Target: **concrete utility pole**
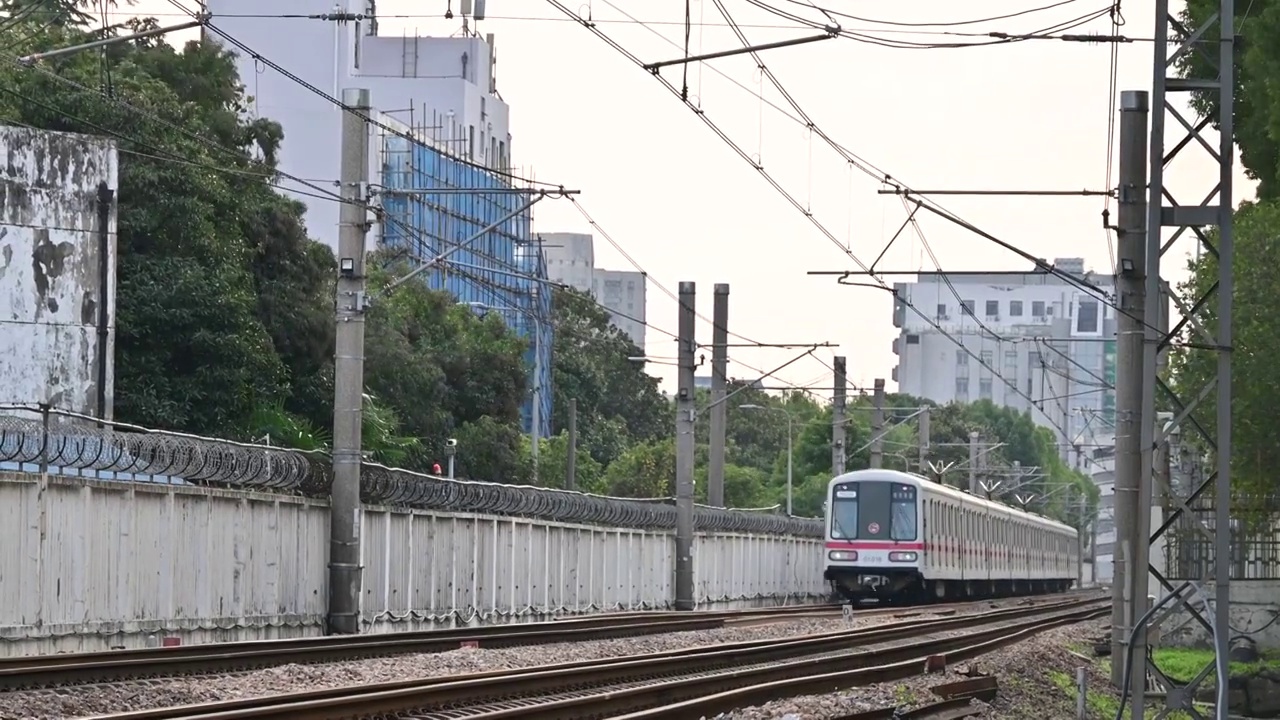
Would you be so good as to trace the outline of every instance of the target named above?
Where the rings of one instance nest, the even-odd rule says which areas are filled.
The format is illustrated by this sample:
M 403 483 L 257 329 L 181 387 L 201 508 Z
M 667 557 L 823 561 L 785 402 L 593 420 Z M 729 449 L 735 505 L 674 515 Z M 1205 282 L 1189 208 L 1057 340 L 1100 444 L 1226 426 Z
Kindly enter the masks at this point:
M 676 521 L 675 606 L 677 610 L 693 610 L 695 605 L 692 549 L 694 530 L 694 489 L 695 443 L 694 402 L 696 287 L 695 282 L 680 282 L 679 287 L 678 351 L 678 386 L 676 402 Z
M 920 474 L 924 476 L 927 465 L 930 446 L 930 438 L 931 434 L 930 421 L 930 409 L 926 405 L 921 411 L 918 421 L 919 465 Z
M 978 454 L 979 436 L 978 431 L 971 431 L 969 435 L 969 457 L 968 480 L 968 493 L 976 493 L 977 483 L 976 479 Z
M 708 504 L 714 507 L 724 507 L 724 470 L 727 421 L 725 399 L 727 380 L 728 308 L 729 284 L 715 284 L 714 289 L 711 403 L 709 425 Z
M 883 467 L 884 404 L 885 396 L 885 379 L 878 378 L 874 380 L 873 411 L 871 429 L 872 439 L 870 451 L 869 466 L 875 470 Z
M 1123 682 L 1126 639 L 1134 620 L 1146 611 L 1146 557 L 1137 553 L 1140 547 L 1145 547 L 1149 513 L 1140 513 L 1140 488 L 1150 480 L 1143 477 L 1143 440 L 1142 431 L 1144 369 L 1146 250 L 1146 214 L 1148 94 L 1142 91 L 1121 92 L 1119 143 L 1119 185 L 1118 192 L 1116 293 L 1120 311 L 1117 315 L 1115 494 L 1116 543 L 1113 555 L 1111 680 L 1117 688 Z M 1145 654 L 1135 658 L 1141 688 L 1145 688 Z M 1139 598 L 1142 608 L 1135 616 L 1133 597 Z M 1131 596 L 1135 585 L 1141 588 L 1137 596 Z
M 846 404 L 847 400 L 846 358 L 842 356 L 836 356 L 833 363 L 834 373 L 834 380 L 832 442 L 832 471 L 834 476 L 839 476 L 845 474 L 846 442 Z
M 1082 492 L 1077 502 L 1077 519 L 1078 530 L 1077 541 L 1077 556 L 1076 589 L 1083 588 L 1084 543 L 1086 498 Z
M 369 137 L 367 120 L 370 110 L 370 95 L 367 89 L 345 88 L 341 99 L 351 110 L 343 113 L 340 154 L 340 192 L 343 199 L 339 220 L 339 273 L 336 286 L 335 386 L 332 460 L 333 476 L 331 491 L 328 627 L 330 633 L 354 634 L 359 632 L 359 603 L 361 592 L 360 541 L 360 479 L 362 455 L 362 426 L 366 234 L 368 227 L 366 200 L 369 166 Z
M 569 400 L 568 417 L 568 449 L 566 469 L 566 480 L 565 489 L 571 491 L 577 490 L 576 474 L 577 428 L 577 398 Z

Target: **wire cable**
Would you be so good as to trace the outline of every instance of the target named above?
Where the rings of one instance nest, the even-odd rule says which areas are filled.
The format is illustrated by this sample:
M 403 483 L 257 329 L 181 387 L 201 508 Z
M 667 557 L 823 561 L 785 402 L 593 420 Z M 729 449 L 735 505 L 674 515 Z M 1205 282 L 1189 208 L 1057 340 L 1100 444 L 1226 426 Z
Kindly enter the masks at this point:
M 189 10 L 177 0 L 169 0 L 170 4 L 197 20 L 202 20 L 202 26 L 227 41 L 256 62 L 260 63 L 282 75 L 286 78 L 338 107 L 344 112 L 358 115 L 372 125 L 388 133 L 412 143 L 421 143 L 420 139 L 371 117 L 358 113 L 355 108 L 348 106 L 339 99 L 318 88 L 209 22 L 198 13 Z M 561 185 L 521 177 L 508 171 L 483 165 L 463 156 L 454 156 L 450 150 L 446 148 L 438 150 L 454 161 L 467 166 L 503 177 L 512 182 L 518 182 L 531 187 L 536 186 L 563 189 Z
M 578 199 L 572 196 L 567 197 L 588 224 L 602 236 L 635 270 L 667 296 L 676 301 L 678 306 L 682 306 L 679 296 L 668 287 L 647 272 L 632 255 L 625 250 L 586 210 Z M 728 335 L 749 343 L 764 346 L 769 345 L 719 326 L 711 319 L 700 313 L 694 308 L 694 313 L 696 317 L 711 325 L 713 329 L 722 330 Z
M 814 7 L 822 12 L 834 22 L 832 16 L 875 24 L 880 24 L 898 27 L 953 27 L 980 24 L 1024 16 L 1049 10 L 1073 3 L 1079 0 L 1059 0 L 1051 4 L 1022 10 L 1006 14 L 967 20 L 919 23 L 913 22 L 900 22 L 862 17 L 839 11 L 823 8 L 805 0 L 783 0 L 794 5 L 808 5 Z
M 761 60 L 758 53 L 751 52 L 763 78 L 768 78 L 791 107 L 794 115 L 712 66 L 712 70 L 757 98 L 797 124 L 809 129 L 840 155 L 851 167 L 880 182 L 891 185 L 906 195 L 912 191 L 909 187 L 839 143 L 814 123 Z M 1050 265 L 1044 263 L 1032 255 L 978 228 L 928 198 L 912 196 L 914 203 L 1028 260 L 1043 271 L 1056 276 L 1105 302 L 1129 317 L 1129 312 L 1119 307 L 1115 300 L 1100 289 Z M 713 122 L 702 109 L 686 103 L 704 123 L 755 169 L 825 236 L 871 277 L 875 277 L 866 265 L 850 252 L 820 221 L 764 171 L 762 166 L 748 155 Z M 569 18 L 575 20 L 638 66 L 644 68 L 644 63 L 589 21 L 585 20 L 556 0 L 547 1 Z M 735 32 L 744 46 L 750 46 L 740 28 L 729 17 L 726 22 L 738 28 Z M 640 22 L 608 0 L 601 1 L 634 22 Z M 653 76 L 678 97 L 678 91 L 660 75 Z M 678 44 L 655 30 L 647 28 L 654 34 L 678 48 Z M 1139 322 L 1146 324 L 1142 318 L 1135 318 Z M 888 289 L 881 278 L 878 282 Z M 1099 12 L 1105 15 L 1109 7 Z

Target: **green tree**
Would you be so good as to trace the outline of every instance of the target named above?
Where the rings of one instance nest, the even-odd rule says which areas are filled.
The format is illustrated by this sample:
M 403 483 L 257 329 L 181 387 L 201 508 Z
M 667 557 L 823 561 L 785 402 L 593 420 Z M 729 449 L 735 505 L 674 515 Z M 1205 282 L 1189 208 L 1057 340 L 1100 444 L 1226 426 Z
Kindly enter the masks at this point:
M 531 471 L 526 454 L 521 451 L 522 436 L 518 427 L 485 415 L 474 421 L 461 424 L 454 431 L 457 447 L 455 472 L 458 477 L 475 480 L 511 484 L 526 484 L 530 482 Z M 442 454 L 443 442 L 439 442 L 436 450 Z
M 567 478 L 569 444 L 567 431 L 556 435 L 540 439 L 537 468 L 538 472 L 537 484 L 545 487 L 564 488 Z M 582 492 L 599 493 L 607 493 L 607 487 L 604 482 L 604 467 L 594 459 L 584 447 L 579 446 L 575 454 L 576 458 L 575 470 L 577 489 Z M 524 436 L 522 442 L 522 452 L 526 465 L 532 467 L 533 463 L 531 438 Z
M 635 444 L 607 466 L 604 475 L 604 490 L 610 495 L 621 497 L 647 498 L 670 497 L 674 495 L 675 462 L 676 458 L 674 439 L 669 439 Z
M 670 405 L 658 389 L 658 380 L 644 373 L 644 364 L 627 359 L 645 354 L 626 335 L 610 324 L 609 314 L 587 294 L 572 289 L 556 288 L 553 294 L 553 428 L 567 429 L 569 400 L 576 399 L 580 442 L 600 464 L 608 464 L 620 456 L 631 443 L 641 443 L 668 436 L 674 423 Z
M 1236 61 L 1237 87 L 1234 102 L 1234 122 L 1235 140 L 1240 149 L 1242 162 L 1250 176 L 1259 181 L 1258 196 L 1261 200 L 1280 199 L 1280 87 L 1276 82 L 1280 75 L 1280 3 L 1273 0 L 1251 0 L 1246 13 L 1237 8 L 1237 32 L 1245 41 L 1238 44 Z M 1218 10 L 1218 0 L 1189 0 L 1183 18 L 1192 34 L 1211 18 L 1216 20 L 1193 51 L 1185 53 L 1180 63 L 1180 69 L 1184 74 L 1199 77 L 1214 77 L 1219 60 L 1218 45 L 1220 34 L 1216 17 Z M 1216 127 L 1217 103 L 1212 93 L 1197 94 L 1196 109 L 1212 117 Z
M 365 385 L 396 413 L 406 434 L 423 440 L 422 452 L 406 459 L 410 468 L 425 470 L 440 459 L 444 442 L 453 433 L 461 444 L 463 433 L 471 444 L 465 468 L 472 479 L 485 479 L 483 472 L 493 472 L 495 482 L 517 477 L 524 481 L 526 471 L 520 460 L 520 409 L 528 382 L 523 355 L 526 345 L 495 313 L 482 316 L 444 292 L 432 290 L 420 282 L 407 282 L 389 294 L 380 296 L 370 309 L 366 326 Z M 382 267 L 377 257 L 370 265 L 370 288 L 379 288 L 410 271 L 406 264 L 394 262 Z M 502 446 L 496 457 L 482 464 L 474 447 L 488 447 L 495 442 Z M 496 435 L 482 440 L 476 434 L 491 429 Z
M 118 216 L 116 416 L 126 421 L 212 435 L 258 437 L 306 448 L 326 447 L 333 413 L 333 255 L 327 248 L 310 240 L 302 221 L 303 205 L 280 196 L 273 184 L 276 156 L 284 136 L 279 125 L 266 119 L 249 120 L 233 56 L 213 44 L 190 43 L 179 52 L 155 37 L 49 60 L 40 71 L 11 64 L 0 69 L 0 119 L 44 129 L 114 136 L 121 150 Z M 383 463 L 428 465 L 449 435 L 466 435 L 472 444 L 499 443 L 507 451 L 493 473 L 518 477 L 519 433 L 515 428 L 525 388 L 524 345 L 497 317 L 483 319 L 420 284 L 410 283 L 375 304 L 368 317 L 367 386 L 365 449 Z M 74 45 L 90 39 L 66 1 L 9 3 L 11 16 L 0 22 L 0 35 L 12 53 Z M 60 11 L 59 22 L 48 22 L 20 10 L 29 5 Z M 389 275 L 373 263 L 374 286 Z M 132 22 L 134 29 L 155 26 L 154 20 Z M 109 95 L 95 90 L 110 76 Z
M 116 102 L 67 83 L 98 87 L 103 63 L 100 53 L 77 53 L 48 62 L 49 73 L 9 65 L 0 71 L 0 82 L 7 91 L 0 100 L 0 118 L 44 129 L 118 136 L 121 149 L 118 232 L 116 415 L 123 420 L 200 433 L 240 436 L 247 432 L 254 409 L 290 399 L 290 369 L 276 352 L 271 333 L 260 317 L 251 250 L 244 239 L 242 221 L 272 211 L 297 214 L 263 179 L 274 173 L 270 158 L 255 160 L 262 148 L 240 118 L 238 83 L 232 57 L 218 49 L 191 44 L 180 53 L 156 41 L 113 45 L 105 52 Z M 3 36 L 13 53 L 86 41 L 72 16 L 63 24 L 19 19 L 4 24 Z M 198 65 L 206 75 L 198 82 L 183 75 L 184 62 Z M 156 67 L 169 68 L 169 75 L 153 74 Z M 123 102 L 145 110 L 129 110 Z
M 1280 320 L 1274 310 L 1280 283 L 1269 270 L 1280 241 L 1280 200 L 1242 205 L 1235 218 L 1234 308 L 1233 312 L 1232 457 L 1233 483 L 1240 493 L 1271 493 L 1274 486 L 1273 471 L 1280 454 L 1274 439 L 1272 411 L 1280 405 L 1280 376 L 1273 359 L 1274 341 L 1280 340 Z M 1216 354 L 1178 346 L 1170 355 L 1173 384 L 1183 398 L 1196 397 L 1216 376 Z M 1206 252 L 1199 261 L 1190 261 L 1191 277 L 1180 289 L 1187 296 L 1200 296 L 1217 282 L 1218 262 L 1215 256 Z M 1216 439 L 1216 422 L 1213 411 L 1218 394 L 1215 386 L 1192 414 L 1192 420 Z M 1203 326 L 1214 332 L 1217 324 L 1217 303 L 1209 302 L 1198 317 Z M 1203 450 L 1209 450 L 1192 424 L 1184 423 L 1183 440 Z M 1204 343 L 1198 332 L 1184 332 L 1183 341 Z

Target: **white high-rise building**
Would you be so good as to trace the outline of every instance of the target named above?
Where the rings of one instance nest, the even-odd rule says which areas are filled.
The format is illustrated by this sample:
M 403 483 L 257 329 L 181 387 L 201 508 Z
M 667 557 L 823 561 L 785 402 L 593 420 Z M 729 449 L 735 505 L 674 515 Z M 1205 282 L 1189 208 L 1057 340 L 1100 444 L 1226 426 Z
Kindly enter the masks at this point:
M 1113 296 L 1113 276 L 1087 272 L 1080 258 L 1059 258 L 1053 266 L 1097 291 L 1092 291 L 1045 271 L 977 273 L 920 273 L 916 282 L 896 284 L 895 326 L 902 329 L 893 346 L 899 362 L 892 375 L 901 392 L 944 403 L 989 400 L 998 405 L 1030 412 L 1037 423 L 1056 432 L 1062 457 L 1072 466 L 1087 472 L 1095 449 L 1114 445 L 1115 400 L 1116 326 L 1114 309 L 1105 298 Z
M 639 348 L 644 349 L 646 336 L 646 278 L 641 272 L 608 270 L 595 267 L 593 238 L 591 234 L 573 233 L 540 233 L 547 265 L 547 272 L 550 279 L 589 293 L 610 312 L 613 325 L 629 336 Z

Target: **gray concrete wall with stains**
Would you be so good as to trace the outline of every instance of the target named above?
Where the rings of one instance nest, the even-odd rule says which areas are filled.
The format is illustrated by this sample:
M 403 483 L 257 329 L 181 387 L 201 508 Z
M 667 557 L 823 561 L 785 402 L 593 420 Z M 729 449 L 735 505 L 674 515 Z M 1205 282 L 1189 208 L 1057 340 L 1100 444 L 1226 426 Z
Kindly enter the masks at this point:
M 118 157 L 114 141 L 91 136 L 0 126 L 0 289 L 0 403 L 47 404 L 88 415 L 112 415 L 114 366 Z

